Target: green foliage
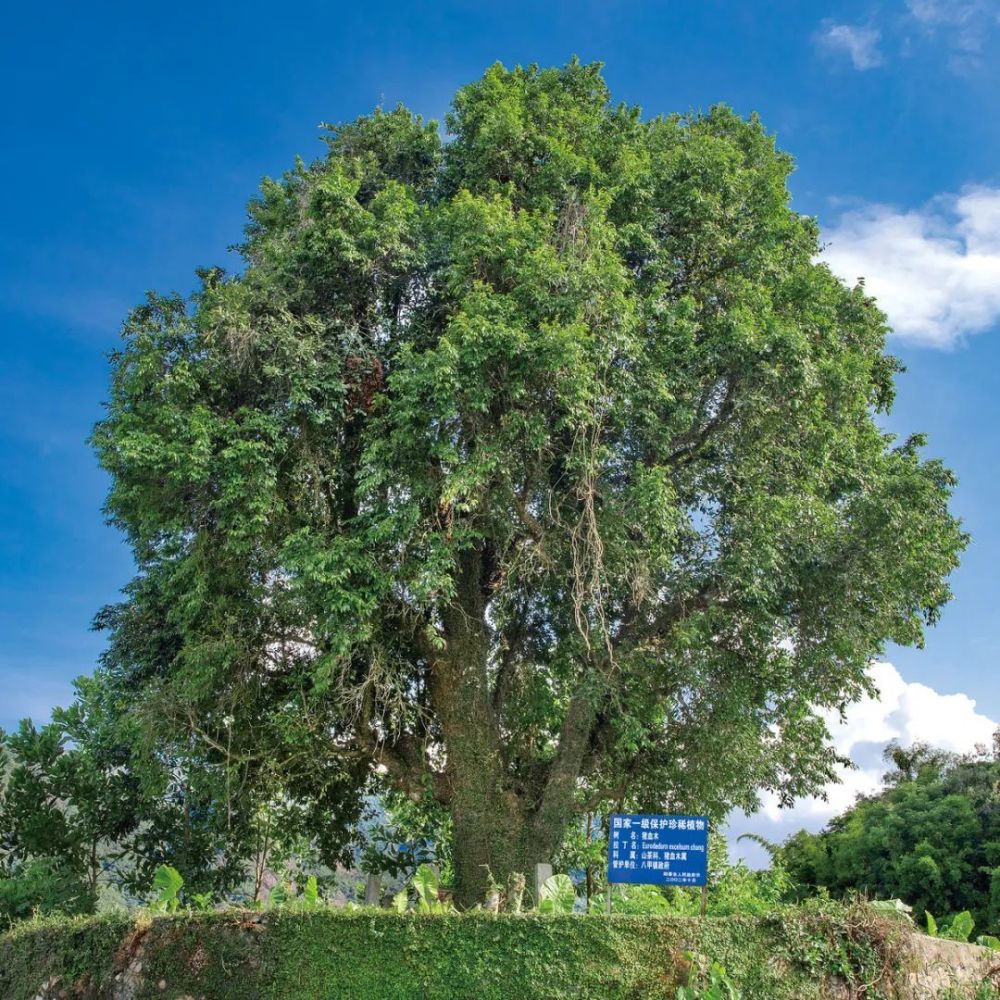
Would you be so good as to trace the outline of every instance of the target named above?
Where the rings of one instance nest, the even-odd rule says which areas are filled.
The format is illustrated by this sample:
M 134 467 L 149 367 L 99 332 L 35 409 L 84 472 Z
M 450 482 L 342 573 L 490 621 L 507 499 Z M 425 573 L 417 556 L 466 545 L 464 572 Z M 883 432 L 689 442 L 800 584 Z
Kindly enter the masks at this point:
M 78 873 L 66 868 L 63 860 L 46 857 L 39 857 L 10 867 L 6 875 L 0 878 L 0 929 L 35 915 L 59 914 L 72 915 L 93 912 L 95 901 L 93 889 Z
M 958 756 L 919 745 L 906 751 L 890 746 L 886 756 L 895 766 L 887 775 L 887 788 L 878 795 L 863 798 L 816 836 L 803 831 L 790 838 L 777 854 L 802 894 L 823 886 L 837 898 L 856 891 L 880 898 L 899 897 L 919 913 L 927 911 L 933 934 L 933 913 L 968 913 L 973 922 L 992 933 L 1000 930 L 992 900 L 995 867 L 1000 860 L 1000 811 L 996 807 L 1000 762 L 986 753 Z
M 209 892 L 202 893 L 188 893 L 188 902 L 191 909 L 196 912 L 205 912 L 209 911 L 213 908 L 215 900 L 213 894 Z
M 236 807 L 226 788 L 238 786 L 239 775 L 172 751 L 169 739 L 154 746 L 147 742 L 142 720 L 134 710 L 135 692 L 116 683 L 104 668 L 93 677 L 76 680 L 76 700 L 69 710 L 55 710 L 51 723 L 38 729 L 26 720 L 14 734 L 0 734 L 0 760 L 5 766 L 7 780 L 0 785 L 0 836 L 8 866 L 21 867 L 33 858 L 48 857 L 64 873 L 88 886 L 81 898 L 95 899 L 102 886 L 113 885 L 130 897 L 145 893 L 160 864 L 171 864 L 186 872 L 188 891 L 225 895 L 246 879 L 248 856 L 257 855 L 263 842 L 269 862 L 280 864 L 282 848 L 292 845 L 288 832 L 300 829 L 287 808 L 267 809 L 257 800 L 250 814 Z M 256 783 L 253 794 L 268 790 L 265 783 Z
M 581 888 L 587 897 L 588 906 L 594 906 L 603 891 L 607 860 L 606 818 L 593 810 L 588 810 L 576 822 L 572 823 L 558 851 L 551 860 L 557 870 L 579 872 L 583 875 Z
M 96 898 L 99 884 L 111 877 L 126 853 L 123 844 L 137 832 L 137 783 L 122 745 L 115 738 L 116 724 L 107 707 L 91 696 L 91 684 L 82 681 L 78 687 L 79 699 L 69 710 L 56 709 L 52 722 L 38 729 L 27 719 L 13 733 L 0 732 L 0 843 L 6 866 L 30 867 L 36 859 L 48 859 L 48 868 L 60 870 L 59 879 L 86 883 L 86 892 L 74 893 L 80 901 Z M 40 877 L 41 870 L 36 863 L 32 870 Z
M 893 440 L 876 419 L 891 406 L 898 363 L 885 354 L 886 319 L 861 287 L 847 288 L 821 263 L 818 224 L 788 208 L 791 161 L 755 117 L 745 121 L 728 109 L 647 119 L 612 100 L 597 64 L 558 68 L 495 66 L 456 94 L 446 121 L 451 139 L 402 107 L 329 128 L 326 158 L 265 182 L 251 206 L 239 274 L 206 269 L 192 298 L 153 295 L 129 315 L 112 366 L 108 411 L 93 440 L 112 485 L 106 509 L 130 541 L 139 571 L 123 602 L 100 617 L 111 635 L 104 676 L 142 722 L 144 742 L 210 785 L 228 858 L 254 858 L 255 813 L 286 803 L 295 827 L 316 837 L 328 859 L 343 851 L 373 769 L 406 796 L 429 795 L 451 811 L 457 893 L 464 904 L 483 898 L 488 864 L 499 880 L 554 855 L 585 799 L 722 813 L 755 806 L 762 786 L 790 799 L 823 787 L 837 768 L 820 713 L 868 692 L 867 663 L 889 642 L 916 643 L 950 596 L 946 580 L 967 540 L 947 508 L 955 479 L 941 463 L 920 457 L 921 437 Z
M 744 862 L 730 863 L 725 836 L 713 830 L 709 839 L 709 875 L 706 912 L 709 916 L 720 916 L 769 913 L 783 906 L 789 894 L 791 881 L 779 857 L 775 857 L 769 869 L 753 871 Z M 662 894 L 667 904 L 665 912 L 694 916 L 701 912 L 701 892 L 699 888 L 676 887 L 657 888 L 632 886 L 625 892 L 618 890 L 613 897 L 614 912 L 630 912 L 629 905 L 639 889 Z M 628 902 L 619 902 L 622 895 L 630 897 Z M 648 912 L 659 912 L 654 903 Z
M 742 862 L 727 866 L 710 887 L 708 912 L 714 915 L 743 914 L 759 914 L 769 912 L 782 904 L 790 887 L 790 878 L 780 862 L 775 861 L 768 870 L 752 871 Z
M 677 993 L 676 1000 L 740 1000 L 742 994 L 733 985 L 726 972 L 725 968 L 716 962 L 712 962 L 709 967 L 704 985 L 696 986 L 689 985 L 679 987 Z M 690 953 L 686 957 L 690 960 L 696 960 L 696 956 Z
M 1000 853 L 997 849 L 999 845 L 995 842 L 987 846 L 991 848 L 993 868 L 990 874 L 990 883 L 987 921 L 989 926 L 1000 931 L 1000 857 L 996 856 Z
M 962 911 L 951 918 L 939 936 L 952 940 L 964 942 L 969 942 L 975 923 L 969 911 Z
M 268 893 L 267 900 L 268 908 L 279 907 L 287 904 L 292 897 L 284 883 L 279 882 L 272 886 Z
M 1000 951 L 1000 937 L 992 935 L 981 935 L 976 938 L 976 944 L 994 950 Z
M 670 900 L 665 893 L 653 886 L 637 885 L 615 887 L 612 892 L 612 913 L 641 916 L 646 915 L 661 915 L 669 913 L 684 914 L 693 912 L 686 907 L 677 905 L 678 899 Z M 598 910 L 604 906 L 603 900 L 595 902 L 594 909 Z
M 301 885 L 301 892 L 297 891 L 296 887 L 284 881 L 276 882 L 268 892 L 264 909 L 271 911 L 281 909 L 286 909 L 296 912 L 307 912 L 324 908 L 326 905 L 320 893 L 318 880 L 316 876 L 308 876 Z
M 415 799 L 389 789 L 380 796 L 374 821 L 366 827 L 362 840 L 360 867 L 365 872 L 388 875 L 392 878 L 411 879 L 420 863 L 435 864 L 442 873 L 442 880 L 447 884 L 451 882 L 453 874 L 451 852 L 452 836 L 451 819 L 446 809 L 428 794 Z
M 704 921 L 675 918 L 463 914 L 418 916 L 366 909 L 353 912 L 293 909 L 162 916 L 136 923 L 118 916 L 23 924 L 0 939 L 0 995 L 11 1000 L 31 1000 L 45 980 L 61 975 L 60 987 L 81 1000 L 105 998 L 121 987 L 116 978 L 132 963 L 129 992 L 138 1000 L 189 995 L 231 1000 L 253 996 L 266 1000 L 304 1000 L 320 996 L 334 1000 L 407 1000 L 428 995 L 438 1000 L 548 1000 L 570 996 L 584 1000 L 677 1000 L 679 986 L 695 988 L 694 997 L 729 996 L 726 984 L 743 996 L 771 1000 L 822 1000 L 837 984 L 873 1000 L 893 998 L 906 957 L 896 924 L 882 925 L 870 910 L 808 905 L 780 916 L 722 918 Z
M 952 916 L 940 925 L 933 915 L 929 911 L 925 911 L 926 931 L 929 936 L 962 942 L 969 942 L 976 923 L 969 911 L 965 910 Z M 981 936 L 979 941 L 983 940 L 985 936 Z
M 176 912 L 180 905 L 180 892 L 184 884 L 184 879 L 176 869 L 168 865 L 160 865 L 155 873 L 151 888 L 153 895 L 150 906 L 154 911 L 171 913 Z
M 439 878 L 433 867 L 427 864 L 421 864 L 414 875 L 412 885 L 416 895 L 417 912 L 427 914 L 431 913 L 440 914 L 454 912 L 454 906 L 448 901 L 440 899 L 439 895 L 441 887 Z
M 320 905 L 320 899 L 318 887 L 318 882 L 316 876 L 309 876 L 303 889 L 302 898 L 304 904 L 311 907 Z
M 575 886 L 567 874 L 554 874 L 543 881 L 539 889 L 538 912 L 545 914 L 567 914 L 573 912 L 576 900 Z

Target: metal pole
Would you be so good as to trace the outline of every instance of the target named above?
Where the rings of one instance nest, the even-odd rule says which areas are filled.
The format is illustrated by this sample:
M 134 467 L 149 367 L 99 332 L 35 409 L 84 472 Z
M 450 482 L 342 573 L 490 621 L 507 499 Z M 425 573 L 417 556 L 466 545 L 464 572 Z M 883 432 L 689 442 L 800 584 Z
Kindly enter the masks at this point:
M 700 913 L 701 917 L 705 917 L 707 908 L 708 886 L 706 884 L 701 887 L 701 896 Z
M 612 886 L 610 882 L 608 882 L 606 890 L 606 911 L 607 915 L 610 915 L 612 911 Z

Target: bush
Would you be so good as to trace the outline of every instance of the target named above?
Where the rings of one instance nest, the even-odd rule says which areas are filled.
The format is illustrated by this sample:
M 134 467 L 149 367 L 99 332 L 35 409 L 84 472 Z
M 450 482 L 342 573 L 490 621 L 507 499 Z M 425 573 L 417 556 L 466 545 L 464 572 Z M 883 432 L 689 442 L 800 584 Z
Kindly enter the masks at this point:
M 13 874 L 0 880 L 0 930 L 35 914 L 57 914 L 72 915 L 92 913 L 97 900 L 91 888 L 75 873 L 68 869 L 57 860 L 43 857 L 29 861 Z
M 675 1000 L 681 987 L 693 987 L 695 997 L 709 989 L 716 962 L 744 997 L 774 1000 L 816 1000 L 831 993 L 834 983 L 878 983 L 863 994 L 869 1000 L 892 996 L 892 975 L 902 967 L 898 941 L 906 929 L 866 909 L 825 904 L 785 910 L 758 917 L 745 916 L 703 920 L 687 918 L 574 915 L 400 914 L 378 910 L 335 911 L 328 908 L 166 915 L 134 921 L 122 915 L 29 922 L 0 937 L 0 995 L 7 1000 L 34 998 L 57 975 L 59 988 L 80 999 L 107 997 L 124 982 L 133 998 L 201 996 L 219 1000 L 251 998 L 290 1000 L 409 1000 L 432 997 L 436 1000 L 554 1000 L 571 996 L 577 1000 Z

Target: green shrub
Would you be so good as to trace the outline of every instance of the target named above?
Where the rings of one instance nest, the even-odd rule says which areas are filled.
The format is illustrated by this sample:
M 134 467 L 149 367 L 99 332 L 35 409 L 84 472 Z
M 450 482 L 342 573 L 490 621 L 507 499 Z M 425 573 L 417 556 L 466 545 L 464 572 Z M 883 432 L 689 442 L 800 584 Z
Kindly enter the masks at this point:
M 96 901 L 95 894 L 86 882 L 56 859 L 42 857 L 31 860 L 10 877 L 0 878 L 0 929 L 36 914 L 60 914 L 71 915 L 93 913 Z
M 896 941 L 906 928 L 863 908 L 809 905 L 764 915 L 706 919 L 585 915 L 401 914 L 380 910 L 338 911 L 325 907 L 168 914 L 131 921 L 122 915 L 23 923 L 0 938 L 0 995 L 6 1000 L 30 1000 L 53 975 L 76 1000 L 112 996 L 116 982 L 129 981 L 133 998 L 201 996 L 217 1000 L 314 1000 L 469 1000 L 558 1000 L 676 1000 L 677 996 L 812 1000 L 828 995 L 835 976 L 857 988 L 867 982 L 866 1000 L 885 1000 L 892 995 L 892 974 L 903 962 Z

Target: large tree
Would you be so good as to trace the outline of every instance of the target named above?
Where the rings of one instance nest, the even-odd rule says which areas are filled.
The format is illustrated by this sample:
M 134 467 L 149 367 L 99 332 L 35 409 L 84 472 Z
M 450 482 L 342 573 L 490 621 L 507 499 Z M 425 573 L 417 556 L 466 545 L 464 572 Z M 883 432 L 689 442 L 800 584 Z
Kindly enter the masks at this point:
M 312 760 L 359 760 L 411 796 L 435 795 L 452 813 L 459 900 L 479 899 L 488 880 L 552 857 L 577 809 L 597 801 L 698 809 L 752 808 L 764 787 L 791 799 L 830 779 L 834 759 L 817 708 L 842 705 L 867 690 L 866 665 L 888 640 L 915 644 L 949 595 L 945 580 L 966 540 L 946 507 L 954 481 L 942 464 L 921 458 L 917 437 L 896 444 L 876 422 L 891 404 L 898 363 L 884 352 L 886 320 L 861 286 L 848 289 L 820 262 L 817 223 L 790 210 L 786 182 L 793 164 L 759 123 L 725 109 L 643 121 L 637 108 L 612 105 L 598 65 L 490 70 L 457 93 L 446 121 L 450 138 L 401 107 L 328 128 L 326 158 L 265 183 L 250 208 L 240 274 L 206 268 L 192 298 L 152 296 L 127 319 L 124 348 L 114 355 L 110 405 L 94 441 L 113 482 L 108 511 L 132 543 L 140 571 L 120 618 L 147 622 L 141 676 L 216 747 L 295 706 Z

